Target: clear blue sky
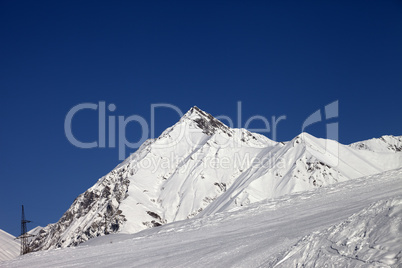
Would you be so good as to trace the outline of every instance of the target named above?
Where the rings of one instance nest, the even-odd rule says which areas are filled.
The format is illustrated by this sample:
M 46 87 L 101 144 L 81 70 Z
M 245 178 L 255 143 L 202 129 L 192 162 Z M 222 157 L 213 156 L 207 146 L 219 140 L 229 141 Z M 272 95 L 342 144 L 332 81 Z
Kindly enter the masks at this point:
M 1 122 L 0 137 L 0 228 L 15 235 L 19 234 L 20 206 L 25 204 L 27 217 L 33 221 L 29 228 L 57 221 L 78 195 L 83 192 L 119 163 L 117 149 L 108 148 L 80 149 L 69 143 L 64 134 L 64 120 L 69 109 L 82 102 L 116 104 L 117 110 L 107 115 L 139 115 L 149 120 L 151 103 L 172 103 L 184 111 L 195 105 L 214 115 L 225 114 L 236 120 L 236 101 L 242 101 L 244 119 L 257 114 L 268 117 L 286 115 L 287 119 L 278 124 L 277 140 L 289 140 L 300 133 L 303 121 L 313 112 L 331 102 L 339 100 L 339 138 L 341 143 L 349 143 L 387 134 L 402 135 L 402 1 L 359 1 L 108 1 L 1 1 L 0 6 L 0 69 Z M 96 140 L 98 124 L 95 110 L 81 113 L 73 123 L 76 136 L 85 141 Z M 157 113 L 157 135 L 180 118 L 171 109 Z M 127 136 L 134 141 L 140 134 L 139 126 L 134 124 L 127 128 Z M 316 136 L 325 136 L 324 123 L 306 131 Z

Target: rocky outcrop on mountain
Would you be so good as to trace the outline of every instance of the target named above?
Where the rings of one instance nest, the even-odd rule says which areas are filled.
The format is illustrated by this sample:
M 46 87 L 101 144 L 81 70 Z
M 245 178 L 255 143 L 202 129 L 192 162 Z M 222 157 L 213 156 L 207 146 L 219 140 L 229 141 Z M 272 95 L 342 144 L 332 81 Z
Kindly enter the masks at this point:
M 368 140 L 354 143 L 350 145 L 353 148 L 361 150 L 367 150 L 375 152 L 401 152 L 402 150 L 402 136 L 397 136 L 387 135 L 379 138 L 375 138 Z
M 71 207 L 66 211 L 58 222 L 42 228 L 36 236 L 31 242 L 30 246 L 35 251 L 45 249 L 61 247 L 64 245 L 70 246 L 74 246 L 93 237 L 107 234 L 110 232 L 117 232 L 126 220 L 119 207 L 121 202 L 125 197 L 130 182 L 127 177 L 126 167 L 122 167 L 109 173 L 108 175 L 102 178 L 92 187 L 76 198 Z

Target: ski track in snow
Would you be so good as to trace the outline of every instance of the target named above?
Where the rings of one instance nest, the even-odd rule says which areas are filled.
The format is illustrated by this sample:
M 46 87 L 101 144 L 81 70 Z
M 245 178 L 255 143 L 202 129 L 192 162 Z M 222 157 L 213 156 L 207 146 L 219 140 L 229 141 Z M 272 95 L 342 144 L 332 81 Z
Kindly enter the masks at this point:
M 302 238 L 296 245 L 286 252 L 272 261 L 262 265 L 265 267 L 324 267 L 330 265 L 334 267 L 398 267 L 402 266 L 402 237 L 401 233 L 402 229 L 402 196 L 392 198 L 378 201 L 361 211 L 352 215 L 348 219 L 325 230 L 318 232 L 314 232 Z
M 395 226 L 384 221 L 387 209 L 393 209 L 393 217 L 401 217 L 400 205 L 402 198 L 402 168 L 379 174 L 330 185 L 313 190 L 291 194 L 204 217 L 175 222 L 130 235 L 126 234 L 117 234 L 95 238 L 77 247 L 36 252 L 0 264 L 1 267 L 184 267 L 271 267 L 275 265 L 279 267 L 294 267 L 295 263 L 300 265 L 315 263 L 314 267 L 322 267 L 326 264 L 331 267 L 332 263 L 346 264 L 350 267 L 375 267 L 376 257 L 381 262 L 378 267 L 397 267 L 401 257 L 395 250 L 402 242 L 401 225 Z M 362 257 L 375 258 L 366 263 L 345 260 L 349 247 L 343 248 L 339 241 L 356 241 L 351 237 L 343 237 L 357 232 L 355 227 L 370 221 L 369 217 L 374 217 L 374 224 L 378 221 L 386 223 L 393 237 L 385 241 L 377 241 L 377 247 L 383 254 L 372 253 L 370 247 L 360 246 Z M 320 258 L 312 259 L 303 250 L 307 245 L 318 252 L 323 248 L 329 248 L 325 238 L 339 238 L 331 245 L 336 248 L 327 254 L 320 254 Z M 368 233 L 372 238 L 382 234 L 382 227 L 374 227 Z

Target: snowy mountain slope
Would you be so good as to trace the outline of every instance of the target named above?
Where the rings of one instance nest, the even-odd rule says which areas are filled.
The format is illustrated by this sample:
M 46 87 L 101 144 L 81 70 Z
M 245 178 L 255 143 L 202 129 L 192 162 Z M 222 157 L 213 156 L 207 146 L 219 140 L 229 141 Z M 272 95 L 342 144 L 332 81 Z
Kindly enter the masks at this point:
M 253 134 L 243 129 L 231 129 L 204 112 L 194 107 L 176 124 L 162 133 L 160 137 L 154 140 L 149 140 L 130 157 L 75 200 L 73 204 L 57 223 L 44 228 L 32 245 L 35 250 L 76 245 L 90 238 L 109 232 L 135 232 L 143 229 L 194 216 L 222 193 L 246 167 L 229 162 L 229 167 L 217 168 L 214 159 L 220 159 L 220 155 L 225 156 L 226 162 L 235 154 L 247 154 L 252 156 L 258 153 L 261 148 L 272 148 L 278 144 L 258 134 Z
M 20 245 L 19 240 L 15 240 L 14 236 L 0 229 L 0 262 L 13 259 L 20 255 Z
M 78 247 L 31 253 L 15 260 L 4 263 L 3 267 L 22 267 L 28 265 L 32 267 L 210 267 L 267 267 L 284 259 L 287 252 L 293 252 L 306 238 L 318 236 L 318 238 L 329 237 L 339 246 L 338 250 L 346 251 L 355 247 L 363 250 L 366 261 L 373 263 L 386 260 L 388 264 L 381 267 L 396 267 L 401 264 L 400 256 L 394 250 L 402 238 L 400 215 L 402 195 L 402 168 L 379 174 L 347 181 L 302 192 L 287 195 L 204 217 L 179 221 L 155 228 L 148 229 L 135 234 L 116 234 L 95 238 Z M 324 239 L 310 239 L 316 242 L 313 249 L 328 248 L 328 242 Z M 365 246 L 364 241 L 371 243 Z M 385 224 L 383 229 L 379 224 Z M 318 265 L 314 267 L 326 267 Z
M 36 227 L 28 231 L 29 234 L 32 235 L 37 235 L 43 227 L 39 226 L 36 226 Z
M 278 150 L 272 150 L 267 154 L 258 155 L 258 164 L 252 166 L 237 178 L 234 186 L 224 193 L 212 204 L 199 214 L 200 217 L 238 206 L 260 201 L 269 198 L 280 196 L 289 193 L 307 190 L 325 185 L 378 173 L 387 170 L 402 167 L 402 153 L 377 153 L 369 151 L 360 151 L 334 141 L 316 138 L 306 133 L 303 133 Z
M 352 215 L 348 219 L 325 230 L 319 232 L 315 232 L 301 239 L 292 249 L 285 253 L 277 260 L 266 266 L 271 267 L 325 267 L 326 263 L 338 267 L 386 267 L 402 265 L 402 196 L 397 196 L 390 199 L 381 200 L 376 202 L 358 213 Z
M 44 227 L 38 226 L 28 231 L 28 235 L 29 234 L 33 236 L 28 237 L 28 242 L 31 242 L 34 238 L 35 240 L 35 236 L 37 236 L 43 228 Z
M 252 133 L 244 129 L 231 129 L 199 108 L 193 107 L 173 126 L 164 131 L 157 139 L 148 140 L 133 154 L 74 201 L 72 205 L 57 223 L 46 226 L 31 244 L 33 250 L 37 250 L 77 245 L 91 238 L 110 233 L 132 233 L 164 224 L 197 216 L 203 216 L 294 192 L 307 190 L 337 182 L 377 173 L 402 166 L 402 153 L 380 153 L 355 149 L 350 146 L 341 145 L 334 141 L 319 139 L 305 133 L 286 143 L 277 143 L 261 135 Z
M 387 135 L 379 138 L 375 138 L 368 140 L 354 143 L 350 145 L 353 149 L 354 148 L 361 150 L 369 150 L 375 152 L 401 152 L 402 150 L 402 136 L 397 136 Z

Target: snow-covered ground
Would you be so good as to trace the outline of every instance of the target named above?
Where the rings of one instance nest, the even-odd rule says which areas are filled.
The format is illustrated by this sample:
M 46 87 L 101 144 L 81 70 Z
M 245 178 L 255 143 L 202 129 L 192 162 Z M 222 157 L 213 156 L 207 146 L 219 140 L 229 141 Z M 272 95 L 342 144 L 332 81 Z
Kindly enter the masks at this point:
M 303 192 L 295 193 L 210 215 L 172 223 L 133 234 L 118 234 L 99 237 L 91 240 L 77 247 L 35 252 L 4 263 L 1 267 L 189 267 L 296 267 L 315 267 L 397 267 L 401 266 L 402 234 L 402 168 L 379 174 L 338 183 Z
M 14 236 L 0 229 L 0 262 L 2 261 L 14 259 L 16 257 L 20 254 L 20 245 L 19 240 L 15 240 Z
M 354 266 L 386 267 L 399 264 L 398 267 L 402 266 L 402 243 L 401 239 L 402 223 L 402 196 L 392 198 L 378 201 L 369 206 L 358 213 L 352 215 L 346 220 L 327 229 L 327 230 L 315 232 L 303 238 L 292 248 L 272 262 L 266 265 L 270 267 L 302 267 L 303 265 L 309 267 L 325 267 L 326 264 L 330 264 L 336 267 L 356 267 Z

